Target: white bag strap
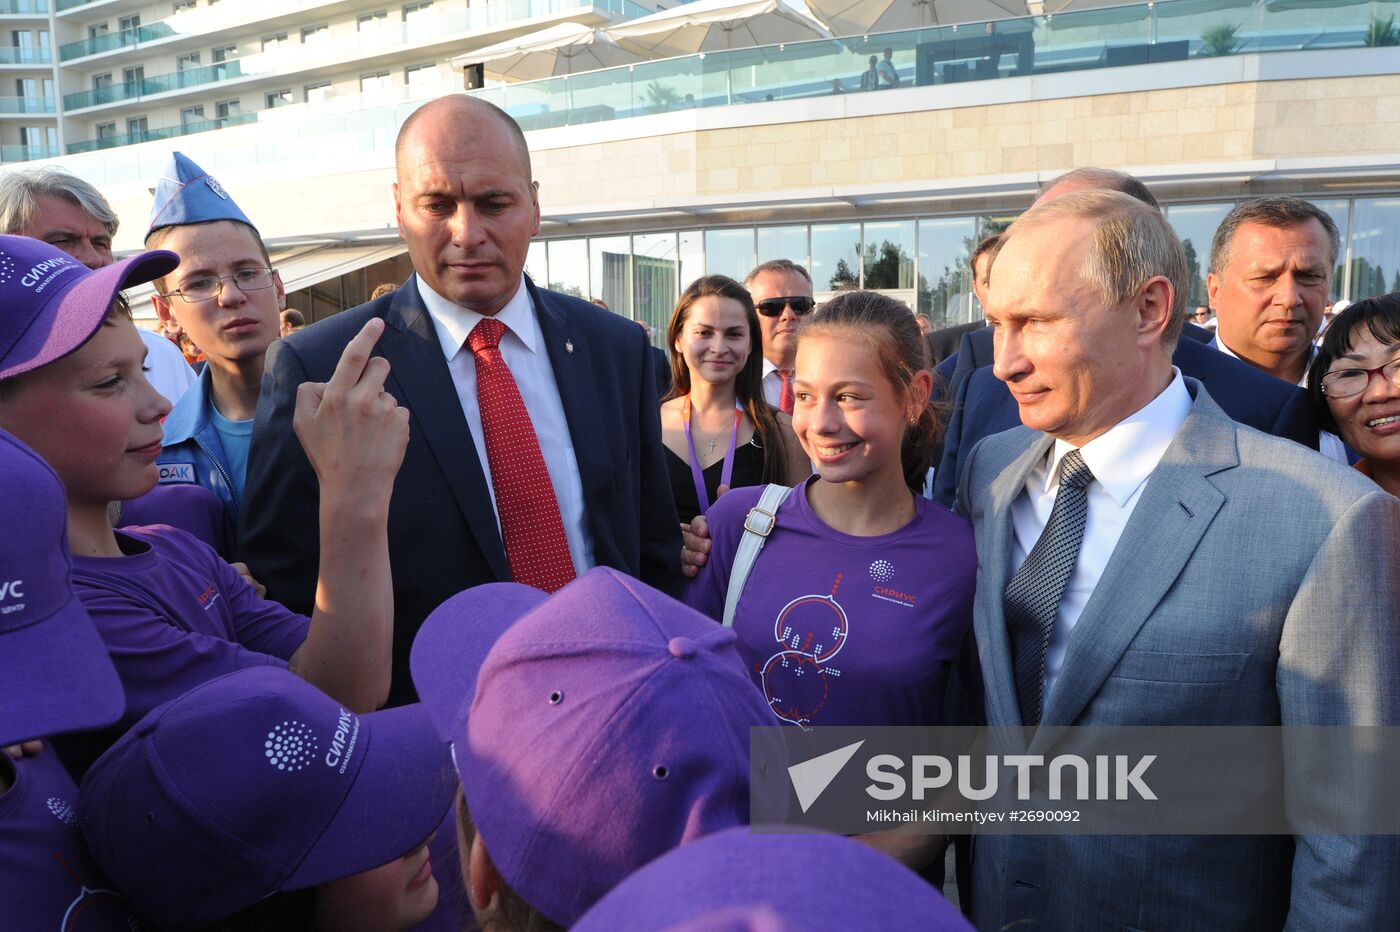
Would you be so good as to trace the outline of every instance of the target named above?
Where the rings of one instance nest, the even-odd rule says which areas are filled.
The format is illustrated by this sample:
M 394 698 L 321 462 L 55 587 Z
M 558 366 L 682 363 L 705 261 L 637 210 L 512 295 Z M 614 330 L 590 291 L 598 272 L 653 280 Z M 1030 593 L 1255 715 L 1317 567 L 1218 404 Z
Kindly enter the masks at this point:
M 733 627 L 734 615 L 748 578 L 768 537 L 777 526 L 776 512 L 792 491 L 790 487 L 774 484 L 767 484 L 757 504 L 749 511 L 744 523 L 744 532 L 737 549 L 727 589 L 723 620 L 723 627 Z

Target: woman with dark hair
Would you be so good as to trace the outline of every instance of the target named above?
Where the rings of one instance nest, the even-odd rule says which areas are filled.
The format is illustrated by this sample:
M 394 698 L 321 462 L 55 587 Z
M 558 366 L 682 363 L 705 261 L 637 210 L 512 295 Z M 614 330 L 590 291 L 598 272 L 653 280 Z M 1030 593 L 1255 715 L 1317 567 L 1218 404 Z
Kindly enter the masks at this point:
M 1355 466 L 1391 494 L 1400 496 L 1400 292 L 1368 298 L 1351 304 L 1331 321 L 1308 373 L 1308 386 L 1324 429 L 1339 434 L 1348 446 L 1364 458 Z
M 714 275 L 698 279 L 687 287 L 676 305 L 667 332 L 672 371 L 672 388 L 661 404 L 662 433 L 677 511 L 683 521 L 705 513 L 723 490 L 762 483 L 794 484 L 812 472 L 791 430 L 791 420 L 765 402 L 762 391 L 762 338 L 751 297 L 744 287 L 729 277 Z
M 945 685 L 955 664 L 981 703 L 970 624 L 977 563 L 970 523 L 919 495 L 937 438 L 938 420 L 929 400 L 932 383 L 926 344 L 908 308 L 875 291 L 841 293 L 804 320 L 797 340 L 793 427 L 817 474 L 776 501 L 759 489 L 741 489 L 723 498 L 706 518 L 713 538 L 708 562 L 685 594 L 687 604 L 735 629 L 740 655 L 778 722 L 804 727 L 823 725 L 942 725 Z M 917 868 L 935 854 L 922 845 L 892 843 L 887 849 Z M 767 541 L 755 560 L 740 545 L 754 533 Z

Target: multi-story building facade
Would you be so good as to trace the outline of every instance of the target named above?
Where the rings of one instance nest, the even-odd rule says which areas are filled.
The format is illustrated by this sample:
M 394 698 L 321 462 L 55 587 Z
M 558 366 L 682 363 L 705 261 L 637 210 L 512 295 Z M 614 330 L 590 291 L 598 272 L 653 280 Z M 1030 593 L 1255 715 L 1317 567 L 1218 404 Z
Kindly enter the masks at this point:
M 531 251 L 529 272 L 542 283 L 606 301 L 618 312 L 663 325 L 680 287 L 703 271 L 740 276 L 757 261 L 782 255 L 808 264 L 821 292 L 856 283 L 889 291 L 943 323 L 976 315 L 965 268 L 971 244 L 1027 206 L 1038 183 L 1070 168 L 1100 164 L 1140 174 L 1153 188 L 1194 258 L 1191 301 L 1202 301 L 1211 234 L 1233 202 L 1263 193 L 1297 193 L 1323 202 L 1345 233 L 1333 293 L 1350 298 L 1400 286 L 1400 0 L 1165 0 L 1072 12 L 1047 2 L 1042 14 L 993 20 L 636 62 L 616 68 L 473 91 L 507 108 L 529 133 L 546 224 Z M 378 282 L 402 280 L 410 270 L 395 232 L 390 189 L 396 128 L 418 103 L 462 88 L 474 50 L 566 20 L 604 27 L 670 4 L 627 0 L 419 0 L 274 3 L 269 0 L 0 0 L 0 16 L 13 32 L 15 96 L 0 104 L 3 159 L 46 156 L 100 186 L 126 220 L 117 247 L 138 248 L 153 181 L 175 147 L 218 175 L 258 223 L 297 305 L 319 317 L 359 302 Z M 902 84 L 864 92 L 861 74 L 887 48 Z

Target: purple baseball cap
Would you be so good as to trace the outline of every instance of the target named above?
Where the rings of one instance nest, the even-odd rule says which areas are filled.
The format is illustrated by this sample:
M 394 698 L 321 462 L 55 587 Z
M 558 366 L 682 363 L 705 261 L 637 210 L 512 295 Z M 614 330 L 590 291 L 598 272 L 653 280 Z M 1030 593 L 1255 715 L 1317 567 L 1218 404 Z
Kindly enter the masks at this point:
M 278 892 L 308 888 L 387 864 L 420 846 L 443 820 L 455 793 L 450 757 L 421 705 L 412 705 L 358 716 L 294 674 L 276 667 L 246 669 L 211 680 L 150 712 L 97 761 L 83 779 L 78 802 L 79 822 L 95 861 L 140 914 L 160 929 L 181 930 L 207 926 Z
M 5 492 L 7 530 L 0 537 L 0 710 L 0 746 L 35 738 L 103 727 L 118 721 L 125 708 L 124 691 L 105 646 L 72 586 L 65 497 L 61 482 L 49 465 L 15 437 L 0 429 L 0 486 Z
M 633 578 L 598 567 L 550 596 L 518 583 L 485 584 L 459 594 L 437 607 L 420 628 L 410 655 L 414 682 L 440 733 L 450 742 L 473 822 L 503 880 L 552 921 L 567 926 L 631 872 L 661 854 L 700 836 L 749 822 L 749 728 L 772 724 L 766 703 L 743 669 L 733 632 Z M 787 799 L 780 769 L 758 791 Z
M 145 252 L 93 271 L 50 244 L 26 236 L 0 235 L 0 333 L 0 380 L 33 370 L 70 354 L 87 342 L 102 324 L 119 290 L 164 276 L 179 266 L 179 256 L 165 249 Z
M 670 852 L 643 867 L 605 896 L 572 927 L 575 932 L 652 932 L 656 930 L 730 930 L 881 929 L 887 932 L 973 929 L 966 919 L 931 885 L 903 865 L 863 843 L 839 836 L 818 834 L 756 834 L 741 828 L 717 833 Z

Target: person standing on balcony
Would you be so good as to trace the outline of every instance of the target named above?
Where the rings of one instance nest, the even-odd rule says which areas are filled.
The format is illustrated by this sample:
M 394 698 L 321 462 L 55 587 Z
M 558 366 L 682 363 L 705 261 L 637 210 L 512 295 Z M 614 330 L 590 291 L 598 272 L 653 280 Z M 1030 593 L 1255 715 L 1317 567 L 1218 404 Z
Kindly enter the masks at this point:
M 455 94 L 423 105 L 403 123 L 396 144 L 397 179 L 393 189 L 399 231 L 415 270 L 404 284 L 384 297 L 314 324 L 274 344 L 268 358 L 249 461 L 248 500 L 241 527 L 241 551 L 273 597 L 290 606 L 312 606 L 316 593 L 318 496 L 314 473 L 289 429 L 300 384 L 326 379 L 350 338 L 371 319 L 384 320 L 384 333 L 374 352 L 392 364 L 384 389 L 412 412 L 410 441 L 390 504 L 390 546 L 394 569 L 395 645 L 392 705 L 415 698 L 407 662 L 414 635 L 429 611 L 463 589 L 489 582 L 516 581 L 552 592 L 595 565 L 610 566 L 660 588 L 679 589 L 680 528 L 667 477 L 651 352 L 644 333 L 632 322 L 579 299 L 537 288 L 523 272 L 529 243 L 540 227 L 540 205 L 524 135 L 511 116 L 482 100 Z

